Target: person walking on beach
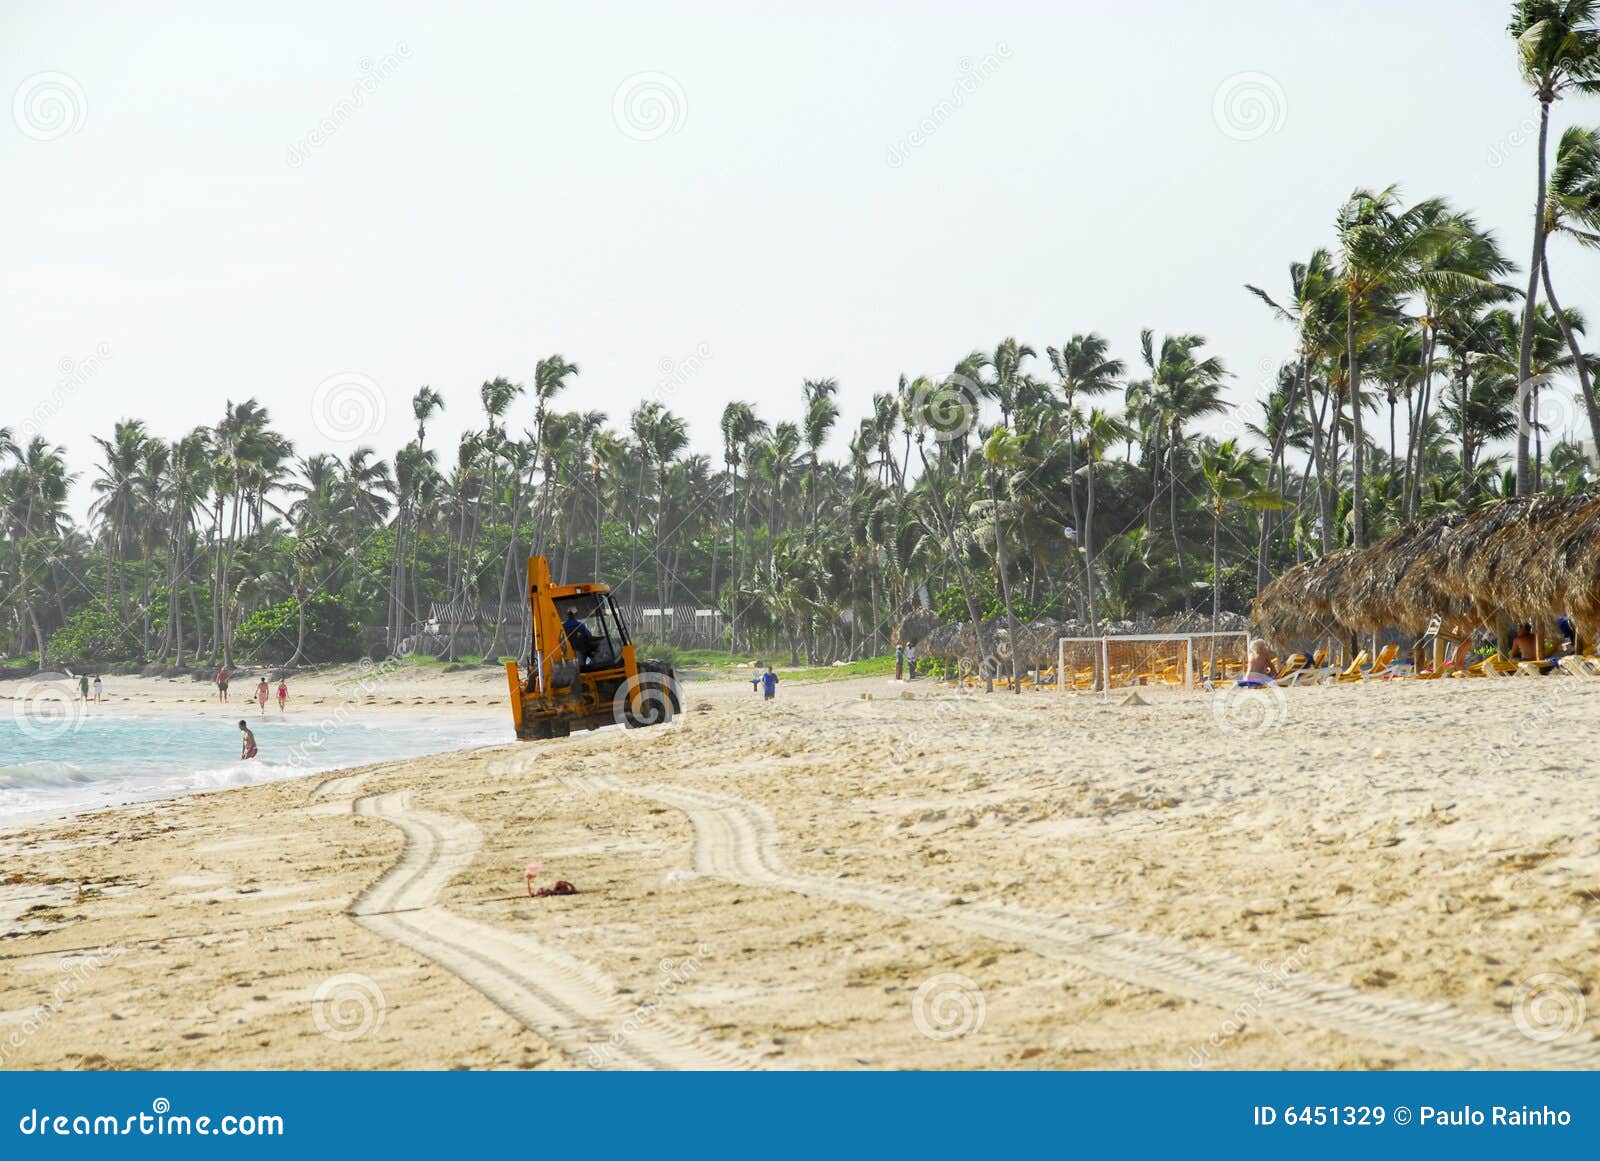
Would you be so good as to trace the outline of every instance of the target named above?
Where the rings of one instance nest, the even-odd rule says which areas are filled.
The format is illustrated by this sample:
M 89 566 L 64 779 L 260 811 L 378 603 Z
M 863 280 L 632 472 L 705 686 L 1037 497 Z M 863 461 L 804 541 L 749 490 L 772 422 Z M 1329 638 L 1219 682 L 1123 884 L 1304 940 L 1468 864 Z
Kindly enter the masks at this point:
M 907 676 L 908 680 L 914 681 L 916 674 L 916 648 L 914 644 L 908 644 L 906 652 Z
M 218 670 L 216 678 L 216 684 L 218 692 L 218 701 L 225 703 L 228 701 L 229 674 L 227 669 L 224 667 Z
M 905 648 L 904 641 L 896 644 L 895 655 L 895 680 L 899 681 L 903 679 L 905 656 Z
M 96 675 L 93 681 L 93 699 L 96 705 L 101 704 L 102 692 L 102 681 L 100 676 Z
M 770 664 L 760 678 L 764 700 L 771 701 L 775 699 L 775 693 L 779 678 Z
M 263 676 L 259 679 L 256 691 L 256 699 L 261 713 L 264 717 L 265 708 L 270 696 L 270 689 L 266 678 Z
M 242 735 L 242 741 L 241 760 L 247 760 L 256 758 L 258 754 L 258 749 L 255 736 L 248 726 L 246 719 L 239 719 L 238 726 Z
M 280 679 L 277 689 L 277 699 L 281 715 L 285 712 L 285 705 L 288 694 L 286 679 Z
M 87 704 L 89 697 L 90 689 L 88 675 L 80 675 L 79 684 L 81 696 L 82 700 Z

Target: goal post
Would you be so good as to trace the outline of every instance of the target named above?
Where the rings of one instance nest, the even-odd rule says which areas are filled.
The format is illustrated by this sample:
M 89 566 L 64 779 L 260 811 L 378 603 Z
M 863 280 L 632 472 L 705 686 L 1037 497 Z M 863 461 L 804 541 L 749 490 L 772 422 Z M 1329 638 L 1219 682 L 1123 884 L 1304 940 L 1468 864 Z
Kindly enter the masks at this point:
M 1154 687 L 1191 692 L 1199 685 L 1242 676 L 1248 663 L 1249 635 L 1241 630 L 1218 633 L 1166 634 L 1116 634 L 1093 637 L 1063 637 L 1058 640 L 1058 692 L 1064 694 L 1068 689 L 1097 692 L 1108 698 L 1112 690 L 1136 687 Z

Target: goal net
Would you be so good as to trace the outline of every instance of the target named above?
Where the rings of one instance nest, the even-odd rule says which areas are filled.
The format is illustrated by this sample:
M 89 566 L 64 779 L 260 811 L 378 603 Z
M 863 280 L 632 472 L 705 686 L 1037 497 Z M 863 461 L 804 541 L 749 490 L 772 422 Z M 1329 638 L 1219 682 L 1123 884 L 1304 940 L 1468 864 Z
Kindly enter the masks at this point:
M 1059 690 L 1096 691 L 1107 697 L 1112 690 L 1134 687 L 1154 687 L 1188 692 L 1211 681 L 1232 680 L 1243 674 L 1248 658 L 1249 636 L 1242 632 L 1163 635 L 1118 635 L 1060 638 L 1058 648 Z

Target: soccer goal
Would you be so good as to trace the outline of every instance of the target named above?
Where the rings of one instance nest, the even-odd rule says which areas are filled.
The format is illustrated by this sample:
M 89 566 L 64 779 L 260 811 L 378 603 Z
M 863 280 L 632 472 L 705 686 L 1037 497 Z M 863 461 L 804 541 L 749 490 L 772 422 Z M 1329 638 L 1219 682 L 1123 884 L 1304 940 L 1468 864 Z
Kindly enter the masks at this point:
M 1186 634 L 1137 634 L 1060 638 L 1058 644 L 1058 672 L 1062 678 L 1059 690 L 1097 691 L 1104 697 L 1117 688 L 1153 687 L 1190 692 L 1197 686 L 1243 675 L 1248 661 L 1249 636 L 1242 632 Z

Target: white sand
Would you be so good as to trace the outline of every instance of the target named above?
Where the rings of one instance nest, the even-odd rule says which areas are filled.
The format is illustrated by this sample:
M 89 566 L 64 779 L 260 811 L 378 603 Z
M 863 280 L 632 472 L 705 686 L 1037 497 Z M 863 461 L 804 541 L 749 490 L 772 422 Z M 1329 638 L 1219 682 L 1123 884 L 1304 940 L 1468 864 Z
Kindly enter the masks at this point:
M 1520 678 L 1297 689 L 1223 707 L 1230 722 L 1264 707 L 1276 728 L 1241 735 L 1220 728 L 1211 695 L 1153 697 L 1145 707 L 1034 693 L 981 695 L 878 680 L 785 686 L 769 705 L 738 680 L 687 685 L 688 713 L 667 729 L 618 731 L 391 764 L 351 776 L 254 787 L 35 825 L 0 835 L 0 1067 L 699 1067 L 1268 1067 L 1593 1066 L 1600 1061 L 1594 950 L 1600 930 L 1600 828 L 1586 724 L 1600 707 L 1600 680 Z M 356 711 L 483 714 L 503 699 L 504 675 L 488 670 L 399 677 Z M 107 689 L 131 708 L 225 713 L 199 684 L 114 679 Z M 528 900 L 522 874 L 531 861 L 581 888 L 576 897 Z M 296 681 L 294 709 L 336 704 L 349 682 Z

